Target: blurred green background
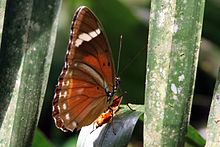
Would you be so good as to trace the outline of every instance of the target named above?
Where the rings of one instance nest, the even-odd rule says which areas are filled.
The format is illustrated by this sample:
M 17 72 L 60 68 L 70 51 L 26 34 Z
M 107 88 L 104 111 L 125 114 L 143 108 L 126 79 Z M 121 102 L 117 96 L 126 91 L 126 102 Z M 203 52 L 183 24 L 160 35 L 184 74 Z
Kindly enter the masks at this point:
M 38 126 L 42 132 L 46 135 L 53 144 L 57 146 L 67 146 L 74 143 L 76 141 L 77 133 L 65 133 L 56 128 L 51 116 L 52 102 L 55 87 L 59 75 L 64 64 L 64 60 L 70 31 L 70 27 L 73 15 L 78 6 L 85 5 L 92 9 L 103 25 L 111 45 L 114 59 L 116 61 L 118 53 L 120 38 L 121 33 L 123 36 L 119 75 L 121 78 L 121 89 L 128 92 L 128 98 L 124 98 L 123 102 L 126 103 L 144 104 L 144 98 L 145 74 L 145 68 L 148 27 L 150 4 L 150 0 L 70 0 L 63 0 L 61 11 L 59 17 L 59 23 L 57 36 L 53 60 L 46 94 L 44 102 L 43 108 Z M 197 76 L 193 106 L 192 110 L 191 123 L 194 127 L 200 129 L 202 133 L 205 128 L 212 96 L 215 80 L 220 63 L 220 16 L 219 18 L 220 10 L 220 1 L 216 0 L 207 0 L 205 9 L 203 30 L 198 71 Z M 135 130 L 132 141 L 133 146 L 142 146 L 142 124 L 140 121 Z M 123 71 L 123 69 L 127 64 L 128 66 Z M 131 62 L 132 58 L 135 61 Z M 135 55 L 138 57 L 134 59 Z

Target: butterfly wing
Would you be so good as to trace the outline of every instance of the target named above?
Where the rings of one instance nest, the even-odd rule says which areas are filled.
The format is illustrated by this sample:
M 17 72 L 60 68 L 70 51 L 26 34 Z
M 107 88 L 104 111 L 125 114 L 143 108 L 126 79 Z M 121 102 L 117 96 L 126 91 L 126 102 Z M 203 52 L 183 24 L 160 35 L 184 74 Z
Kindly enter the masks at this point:
M 113 86 L 115 74 L 114 65 L 112 60 L 112 56 L 110 47 L 102 27 L 100 23 L 93 13 L 87 7 L 83 6 L 77 10 L 72 22 L 70 37 L 67 51 L 66 56 L 65 65 L 60 75 L 56 89 L 54 98 L 53 103 L 53 110 L 52 114 L 55 121 L 56 126 L 64 131 L 67 130 L 73 131 L 75 128 L 79 129 L 83 126 L 89 125 L 103 112 L 111 105 L 111 102 L 107 101 L 107 97 L 106 90 L 111 91 L 113 90 Z

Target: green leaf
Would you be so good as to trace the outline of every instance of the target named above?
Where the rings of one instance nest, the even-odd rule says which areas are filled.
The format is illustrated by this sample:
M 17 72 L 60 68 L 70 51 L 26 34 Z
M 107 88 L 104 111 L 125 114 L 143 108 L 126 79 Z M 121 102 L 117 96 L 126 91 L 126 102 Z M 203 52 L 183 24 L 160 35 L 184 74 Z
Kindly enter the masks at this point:
M 54 146 L 42 132 L 37 128 L 35 132 L 34 139 L 33 137 L 32 147 L 53 147 Z
M 198 133 L 198 131 L 190 125 L 189 125 L 187 129 L 186 142 L 188 145 L 188 146 L 197 147 L 204 147 L 205 143 L 205 141 L 202 136 Z
M 113 117 L 113 121 L 111 123 L 103 125 L 91 133 L 94 127 L 94 123 L 88 126 L 81 129 L 77 143 L 77 147 L 98 146 L 106 147 L 115 146 L 125 146 L 128 144 L 132 134 L 133 130 L 138 119 L 143 112 L 137 111 L 133 111 L 129 110 L 121 109 L 116 116 Z
M 63 147 L 75 147 L 77 143 L 77 137 L 79 136 L 75 135 L 73 137 L 69 137 L 71 138 L 67 140 L 62 146 Z
M 116 115 L 113 120 L 113 125 L 112 123 L 107 125 L 108 126 L 102 126 L 102 128 L 98 128 L 98 129 L 91 133 L 90 133 L 94 128 L 93 124 L 87 127 L 84 127 L 81 131 L 78 140 L 78 146 L 82 146 L 82 147 L 90 144 L 97 145 L 99 142 L 102 145 L 110 146 L 109 141 L 112 143 L 116 142 L 117 145 L 119 143 L 117 141 L 124 143 L 128 143 L 126 142 L 129 141 L 129 135 L 127 138 L 117 140 L 116 138 L 124 137 L 119 134 L 114 135 L 113 132 L 112 125 L 117 132 L 122 131 L 126 134 L 127 132 L 125 131 L 133 131 L 132 128 L 126 127 L 125 130 L 121 129 L 121 122 L 125 126 L 126 126 L 131 123 L 129 122 L 130 123 L 123 122 L 127 120 L 126 119 L 130 120 L 131 119 L 138 119 L 138 118 L 143 121 L 141 118 L 143 118 L 144 109 L 144 105 L 129 104 L 130 107 L 136 111 L 131 111 L 129 107 L 126 105 L 120 105 L 120 110 L 119 114 Z M 205 141 L 201 136 L 196 129 L 189 125 L 187 128 L 186 142 L 186 146 L 195 147 L 202 147 L 205 145 Z M 71 147 L 75 143 L 70 143 Z M 101 141 L 107 141 L 102 143 Z M 133 114 L 136 113 L 137 111 L 137 114 Z M 135 126 L 135 122 L 134 125 L 132 126 Z M 120 115 L 124 114 L 123 115 L 123 116 Z M 115 144 L 110 144 L 113 145 Z
M 188 146 L 199 147 L 203 147 L 205 145 L 205 141 L 204 139 L 195 128 L 190 125 L 188 125 L 187 130 L 186 139 L 186 143 Z M 144 113 L 144 105 L 129 104 L 129 105 L 133 110 L 138 111 Z M 125 110 L 129 110 L 129 107 L 126 105 L 120 105 L 121 108 Z M 144 121 L 142 116 L 143 116 L 142 114 L 139 118 L 139 120 Z

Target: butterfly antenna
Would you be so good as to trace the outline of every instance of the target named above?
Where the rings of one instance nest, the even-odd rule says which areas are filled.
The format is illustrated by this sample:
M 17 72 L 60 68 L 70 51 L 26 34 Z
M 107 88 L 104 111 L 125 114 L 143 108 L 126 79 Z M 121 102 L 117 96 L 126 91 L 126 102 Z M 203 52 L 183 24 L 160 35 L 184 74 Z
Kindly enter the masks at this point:
M 144 49 L 139 50 L 137 54 L 132 58 L 128 61 L 128 62 L 123 68 L 120 72 L 120 75 L 124 72 L 126 68 L 130 66 L 130 64 L 134 62 L 143 50 L 147 49 L 146 48 L 142 48 Z M 119 74 L 119 73 L 118 72 L 118 74 Z
M 121 34 L 120 37 L 120 43 L 118 56 L 117 63 L 117 73 L 116 71 L 117 75 L 118 76 L 120 64 L 120 59 L 122 46 L 122 40 L 123 36 Z

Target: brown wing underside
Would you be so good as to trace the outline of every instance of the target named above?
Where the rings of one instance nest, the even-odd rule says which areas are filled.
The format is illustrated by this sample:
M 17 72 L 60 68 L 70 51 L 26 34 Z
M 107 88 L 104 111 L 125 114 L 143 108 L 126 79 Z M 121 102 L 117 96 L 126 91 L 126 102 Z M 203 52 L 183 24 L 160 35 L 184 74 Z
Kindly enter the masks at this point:
M 70 65 L 74 63 L 74 61 L 81 61 L 89 65 L 99 73 L 107 83 L 112 84 L 108 87 L 112 87 L 114 80 L 115 75 L 114 66 L 112 59 L 112 55 L 110 47 L 107 39 L 104 33 L 103 28 L 96 17 L 95 16 L 87 7 L 83 7 L 78 10 L 73 20 L 73 24 L 71 28 L 71 32 L 70 41 L 68 47 L 68 52 L 66 56 L 66 61 L 68 65 Z M 98 29 L 100 30 L 100 34 L 97 34 L 97 36 L 93 38 L 89 41 L 83 41 L 81 45 L 78 47 L 75 46 L 75 43 L 78 38 L 80 34 L 86 33 L 87 34 L 92 32 L 96 32 L 97 28 Z
M 71 33 L 67 51 L 65 65 L 61 74 L 59 78 L 58 84 L 56 88 L 53 103 L 53 110 L 52 114 L 54 118 L 57 127 L 63 130 L 68 130 L 72 131 L 76 128 L 79 129 L 83 126 L 91 124 L 99 115 L 107 109 L 109 105 L 107 99 L 105 89 L 107 85 L 110 91 L 113 85 L 115 74 L 114 67 L 112 59 L 111 50 L 108 43 L 107 39 L 100 24 L 98 20 L 90 10 L 86 7 L 80 7 L 77 11 L 72 22 Z

